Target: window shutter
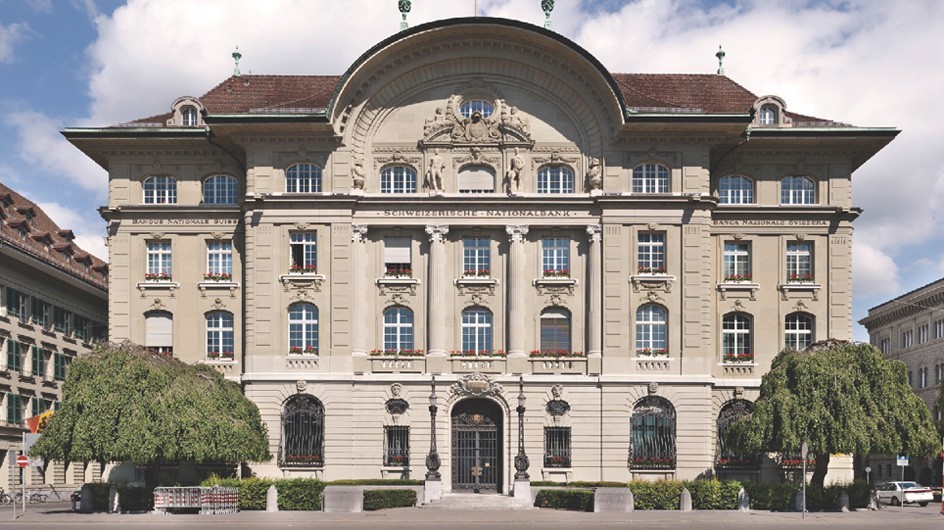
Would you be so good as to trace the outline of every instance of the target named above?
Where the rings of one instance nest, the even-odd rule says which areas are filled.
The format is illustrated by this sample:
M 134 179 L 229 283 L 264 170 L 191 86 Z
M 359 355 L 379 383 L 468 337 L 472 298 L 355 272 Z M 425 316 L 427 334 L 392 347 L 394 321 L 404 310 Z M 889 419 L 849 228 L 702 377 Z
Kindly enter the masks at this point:
M 411 264 L 411 239 L 402 237 L 387 237 L 384 242 L 384 263 L 394 263 Z
M 162 312 L 147 314 L 146 321 L 146 329 L 145 346 L 152 347 L 173 347 L 173 318 L 170 313 Z

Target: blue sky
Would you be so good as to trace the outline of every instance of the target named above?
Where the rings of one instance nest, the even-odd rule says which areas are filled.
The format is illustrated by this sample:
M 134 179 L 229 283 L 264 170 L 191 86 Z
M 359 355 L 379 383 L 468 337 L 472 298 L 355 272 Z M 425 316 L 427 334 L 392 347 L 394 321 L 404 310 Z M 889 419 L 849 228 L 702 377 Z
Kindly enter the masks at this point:
M 944 3 L 934 0 L 891 2 L 875 0 L 722 0 L 557 0 L 553 15 L 554 29 L 584 46 L 613 72 L 714 72 L 718 44 L 725 45 L 725 74 L 758 95 L 773 94 L 785 99 L 789 110 L 863 126 L 898 126 L 903 131 L 896 140 L 854 175 L 854 203 L 866 210 L 854 226 L 854 319 L 861 318 L 870 306 L 944 276 L 944 232 L 937 228 L 944 201 L 944 137 L 938 130 L 942 116 L 938 95 L 944 84 L 944 48 L 938 42 L 944 31 Z M 106 202 L 106 173 L 63 140 L 57 131 L 75 125 L 108 125 L 166 111 L 177 96 L 200 95 L 232 73 L 232 48 L 240 45 L 243 72 L 278 74 L 340 73 L 364 50 L 399 29 L 396 0 L 0 0 L 0 180 L 39 203 L 60 225 L 74 229 L 81 246 L 104 258 L 104 225 L 95 210 Z M 539 0 L 478 0 L 480 14 L 544 24 Z M 412 24 L 472 14 L 474 1 L 415 0 L 409 18 Z M 864 331 L 856 325 L 855 338 L 866 339 Z

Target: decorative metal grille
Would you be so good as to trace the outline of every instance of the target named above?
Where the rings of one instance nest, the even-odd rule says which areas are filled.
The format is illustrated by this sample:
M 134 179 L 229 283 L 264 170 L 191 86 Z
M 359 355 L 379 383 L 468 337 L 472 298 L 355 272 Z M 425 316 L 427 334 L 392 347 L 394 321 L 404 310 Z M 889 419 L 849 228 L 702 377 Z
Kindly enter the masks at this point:
M 284 466 L 320 466 L 324 464 L 323 454 L 324 440 L 324 408 L 320 401 L 310 395 L 299 395 L 292 398 L 285 404 L 282 415 L 282 447 L 280 453 L 280 464 Z
M 745 400 L 733 400 L 722 407 L 717 419 L 716 469 L 756 469 L 760 467 L 761 455 L 756 453 L 741 453 L 726 446 L 725 435 L 731 424 L 743 417 L 750 415 L 753 411 L 753 404 Z
M 544 427 L 545 448 L 544 463 L 545 467 L 571 467 L 571 427 Z
M 674 469 L 676 464 L 676 415 L 673 405 L 663 398 L 655 396 L 648 396 L 639 401 L 635 407 L 631 420 L 631 439 L 629 463 L 632 469 Z
M 452 480 L 454 489 L 498 490 L 501 479 L 500 413 L 485 407 L 479 408 L 473 406 L 464 411 L 455 411 L 452 420 L 452 451 L 453 455 Z
M 409 427 L 405 426 L 385 426 L 385 439 L 384 466 L 407 466 L 409 463 Z

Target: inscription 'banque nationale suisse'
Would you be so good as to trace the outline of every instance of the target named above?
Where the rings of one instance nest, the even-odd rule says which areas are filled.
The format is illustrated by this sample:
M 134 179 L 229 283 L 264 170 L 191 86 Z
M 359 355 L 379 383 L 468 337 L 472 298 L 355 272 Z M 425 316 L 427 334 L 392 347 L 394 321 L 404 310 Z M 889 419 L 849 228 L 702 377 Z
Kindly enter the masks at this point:
M 575 212 L 562 210 L 487 210 L 483 211 L 475 210 L 455 210 L 435 209 L 427 210 L 383 210 L 383 216 L 394 217 L 506 217 L 572 217 Z
M 825 220 L 715 220 L 714 223 L 717 226 L 829 226 L 829 221 Z
M 155 225 L 223 225 L 230 224 L 234 225 L 238 223 L 238 220 L 234 219 L 132 219 L 132 224 Z

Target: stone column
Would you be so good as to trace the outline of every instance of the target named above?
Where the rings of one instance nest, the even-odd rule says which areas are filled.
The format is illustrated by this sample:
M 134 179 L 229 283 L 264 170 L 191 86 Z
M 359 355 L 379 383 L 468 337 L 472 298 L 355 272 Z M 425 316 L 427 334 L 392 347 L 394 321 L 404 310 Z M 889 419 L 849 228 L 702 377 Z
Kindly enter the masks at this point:
M 529 231 L 529 227 L 525 225 L 511 225 L 506 227 L 506 231 L 509 236 L 509 250 L 508 269 L 506 277 L 508 288 L 508 319 L 506 325 L 508 368 L 510 372 L 520 374 L 525 372 L 527 365 L 527 354 L 525 350 L 525 338 L 528 332 L 525 321 L 526 307 L 526 295 L 529 273 L 525 258 L 525 237 Z
M 589 248 L 587 264 L 587 280 L 589 287 L 589 298 L 586 311 L 587 344 L 588 368 L 590 374 L 599 374 L 602 367 L 601 353 L 602 349 L 602 225 L 590 225 L 586 228 L 588 235 L 588 242 Z
M 449 227 L 444 225 L 428 225 L 425 229 L 430 238 L 430 249 L 427 276 L 428 288 L 427 321 L 428 337 L 427 372 L 440 373 L 446 371 L 446 350 L 448 322 L 446 318 L 448 297 L 445 264 L 445 237 L 449 231 Z
M 369 276 L 366 243 L 367 225 L 355 225 L 351 226 L 352 232 L 352 242 L 353 280 L 352 315 L 356 318 L 360 315 L 368 315 L 368 295 L 371 291 Z M 366 343 L 368 334 L 364 328 L 352 330 L 352 354 L 353 372 L 365 373 L 369 371 L 369 361 L 367 357 L 368 348 Z

